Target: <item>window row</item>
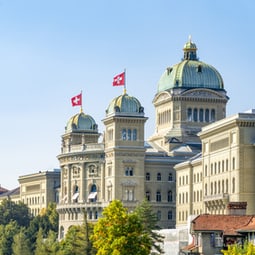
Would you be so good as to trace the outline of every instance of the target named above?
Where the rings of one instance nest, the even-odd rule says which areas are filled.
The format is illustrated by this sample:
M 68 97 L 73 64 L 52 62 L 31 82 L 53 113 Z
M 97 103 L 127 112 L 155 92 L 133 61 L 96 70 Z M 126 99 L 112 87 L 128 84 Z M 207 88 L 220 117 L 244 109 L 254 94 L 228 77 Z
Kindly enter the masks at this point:
M 227 158 L 226 160 L 224 160 L 216 162 L 210 164 L 210 174 L 212 175 L 222 173 L 229 171 L 229 162 Z M 234 156 L 232 159 L 232 170 L 235 170 L 236 168 L 236 161 Z M 208 168 L 206 164 L 205 167 L 205 171 L 204 169 L 205 176 L 208 176 Z
M 159 171 L 156 176 L 156 180 L 159 181 L 163 180 L 162 179 L 162 175 Z M 147 172 L 145 177 L 146 181 L 150 181 L 151 179 L 151 174 L 148 172 Z M 168 175 L 168 181 L 172 182 L 173 180 L 174 182 L 173 176 L 172 172 L 171 174 L 170 172 Z
M 90 202 L 96 202 L 97 200 L 97 186 L 94 184 L 89 187 L 90 192 L 87 196 L 87 201 Z M 80 189 L 78 185 L 74 185 L 72 189 L 71 202 L 74 203 L 78 203 L 80 195 Z M 61 200 L 60 202 L 63 203 L 68 203 L 68 197 L 67 186 L 65 186 L 64 189 L 64 195 Z
M 203 178 L 202 173 L 197 173 L 193 175 L 193 183 L 197 183 L 202 181 Z
M 221 180 L 213 182 L 210 183 L 210 195 L 216 194 L 229 193 L 229 180 L 227 179 L 225 180 Z M 232 189 L 232 193 L 235 193 L 236 191 L 236 181 L 234 177 L 233 176 L 231 185 Z M 205 184 L 205 195 L 206 197 L 209 193 L 209 188 L 207 184 Z
M 31 214 L 34 216 L 36 216 L 40 214 L 40 208 L 33 208 L 31 209 L 30 210 Z
M 160 125 L 168 123 L 170 123 L 171 119 L 171 111 L 170 109 L 163 112 L 159 113 L 158 112 L 157 119 L 157 124 Z
M 26 202 L 23 198 L 23 203 L 26 203 L 28 205 L 33 205 L 42 204 L 40 203 L 44 204 L 45 200 L 44 202 L 44 196 L 41 197 L 41 200 L 39 196 L 35 196 L 33 197 L 26 198 Z
M 189 179 L 188 175 L 184 176 L 179 176 L 178 185 L 178 186 L 187 185 L 189 184 Z
M 178 202 L 179 204 L 183 204 L 187 203 L 185 204 L 189 203 L 189 193 L 187 192 L 183 193 L 185 192 L 181 193 L 179 193 Z M 198 189 L 197 191 L 193 191 L 193 202 L 196 202 L 203 201 L 203 199 L 202 190 L 199 191 Z
M 173 211 L 171 210 L 169 210 L 167 214 L 167 218 L 168 220 L 172 220 L 173 218 Z M 162 220 L 162 214 L 160 210 L 158 210 L 156 216 L 157 214 L 157 219 L 158 221 Z
M 137 139 L 137 129 L 129 129 L 123 128 L 121 132 L 121 139 L 124 140 L 128 140 L 132 141 L 130 140 L 136 141 Z M 113 129 L 109 129 L 107 132 L 107 138 L 110 142 L 111 141 L 114 139 L 114 134 Z
M 178 221 L 183 221 L 183 222 L 188 220 L 188 212 L 187 210 L 185 211 L 179 211 L 178 216 Z M 193 214 L 196 215 L 202 214 L 202 209 L 196 209 L 198 210 L 193 210 Z
M 199 108 L 201 109 L 195 108 L 188 108 L 187 111 L 187 120 L 190 122 L 214 122 L 215 120 L 215 109 L 207 109 Z
M 173 192 L 171 190 L 167 192 L 167 201 L 169 202 L 173 202 L 174 200 Z M 156 202 L 161 202 L 162 200 L 162 196 L 161 191 L 157 191 L 155 195 L 155 198 Z M 146 194 L 145 195 L 147 200 L 150 201 L 151 201 L 151 193 L 150 191 L 146 191 Z
M 131 140 L 136 141 L 137 139 L 137 129 L 132 129 L 134 130 L 123 128 L 122 131 L 122 136 L 121 134 L 122 140 Z

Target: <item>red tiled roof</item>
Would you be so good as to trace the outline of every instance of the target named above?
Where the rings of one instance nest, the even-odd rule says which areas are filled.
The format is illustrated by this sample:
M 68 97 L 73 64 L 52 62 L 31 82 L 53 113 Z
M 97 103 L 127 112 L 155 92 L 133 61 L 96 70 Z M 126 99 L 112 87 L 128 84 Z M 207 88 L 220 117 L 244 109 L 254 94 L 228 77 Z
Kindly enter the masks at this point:
M 195 245 L 193 241 L 192 243 L 186 246 L 181 248 L 182 251 L 192 251 L 196 249 L 197 248 L 199 247 Z
M 183 251 L 193 251 L 199 247 L 193 244 L 190 244 L 180 249 Z
M 221 231 L 226 235 L 238 235 L 237 230 L 242 228 L 246 226 L 252 221 L 254 216 L 248 215 L 215 215 L 203 214 L 195 218 L 192 222 L 192 229 L 195 231 Z
M 247 224 L 249 225 L 244 226 L 239 229 L 238 228 L 238 232 L 255 232 L 255 219 L 253 216 L 252 220 Z

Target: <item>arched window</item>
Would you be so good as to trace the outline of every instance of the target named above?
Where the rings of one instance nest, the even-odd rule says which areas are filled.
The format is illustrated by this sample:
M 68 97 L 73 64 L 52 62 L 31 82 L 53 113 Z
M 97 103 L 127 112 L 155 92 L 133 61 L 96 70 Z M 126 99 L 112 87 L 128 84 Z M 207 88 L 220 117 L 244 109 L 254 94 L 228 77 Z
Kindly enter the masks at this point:
M 204 110 L 203 109 L 199 109 L 199 121 L 202 122 L 204 121 Z
M 232 183 L 232 193 L 235 193 L 235 178 L 233 176 Z
M 207 175 L 207 165 L 205 165 L 204 174 L 206 178 Z
M 192 120 L 192 109 L 190 108 L 188 108 L 187 113 L 187 120 L 191 122 Z
M 147 172 L 146 175 L 146 181 L 150 181 L 150 173 Z
M 161 181 L 161 173 L 157 173 L 157 181 Z
M 215 120 L 215 110 L 213 108 L 211 111 L 211 121 L 214 122 Z
M 62 225 L 60 228 L 60 239 L 63 239 L 64 237 L 64 227 Z
M 122 129 L 122 140 L 126 140 L 127 139 L 126 130 L 127 129 Z
M 173 218 L 173 213 L 171 209 L 169 212 L 168 210 L 168 220 L 172 220 Z
M 95 184 L 94 183 L 91 187 L 89 197 L 88 195 L 89 202 L 96 202 L 97 198 L 97 188 Z
M 209 122 L 209 109 L 206 109 L 205 112 L 205 121 L 208 122 Z
M 72 200 L 75 204 L 76 203 L 78 202 L 79 193 L 79 189 L 78 185 L 74 185 L 73 187 L 73 191 Z
M 158 191 L 156 193 L 156 200 L 157 202 L 161 202 L 161 193 L 162 192 Z
M 128 129 L 128 133 L 127 137 L 128 135 L 127 140 L 131 140 L 131 129 Z
M 133 132 L 133 140 L 136 141 L 137 139 L 137 129 L 134 129 Z
M 232 170 L 235 170 L 235 166 L 236 168 L 235 163 L 235 157 L 233 157 L 232 160 Z
M 169 173 L 168 177 L 168 181 L 173 181 L 173 177 L 172 173 Z
M 173 200 L 173 195 L 171 190 L 169 191 L 168 192 L 168 202 L 172 202 Z
M 146 191 L 146 197 L 147 201 L 150 201 L 151 200 L 150 195 L 150 191 Z
M 161 220 L 161 211 L 157 211 L 157 220 Z
M 198 112 L 197 108 L 195 108 L 193 114 L 193 119 L 196 123 L 198 120 Z
M 125 167 L 125 176 L 133 176 L 134 173 L 133 168 L 134 167 L 127 166 L 129 167 Z

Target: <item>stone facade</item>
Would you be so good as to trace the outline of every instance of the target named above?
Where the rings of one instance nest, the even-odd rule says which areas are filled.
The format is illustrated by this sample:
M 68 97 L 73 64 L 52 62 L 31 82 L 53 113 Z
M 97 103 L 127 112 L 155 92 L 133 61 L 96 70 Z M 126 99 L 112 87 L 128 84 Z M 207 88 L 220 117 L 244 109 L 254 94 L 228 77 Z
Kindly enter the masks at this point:
M 127 94 L 125 88 L 123 94 L 113 99 L 106 110 L 103 136 L 98 132 L 96 121 L 89 115 L 82 111 L 69 119 L 62 137 L 61 152 L 58 156 L 61 169 L 61 178 L 60 201 L 57 207 L 60 216 L 59 227 L 60 225 L 59 238 L 63 237 L 71 225 L 84 223 L 84 216 L 89 221 L 95 221 L 100 217 L 103 210 L 112 200 L 117 199 L 122 201 L 125 207 L 132 211 L 144 199 L 148 200 L 157 216 L 160 228 L 175 228 L 177 215 L 176 214 L 176 175 L 174 166 L 196 155 L 201 152 L 201 142 L 197 135 L 203 127 L 225 117 L 228 98 L 224 89 L 222 78 L 215 68 L 199 61 L 196 55 L 196 45 L 190 41 L 184 46 L 184 57 L 181 62 L 171 67 L 167 67 L 159 81 L 156 95 L 153 100 L 156 116 L 155 131 L 145 142 L 144 131 L 147 118 L 144 114 L 144 110 L 138 99 Z M 189 213 L 185 211 L 184 217 L 188 217 Z
M 41 211 L 46 209 L 50 202 L 58 203 L 59 196 L 60 178 L 60 169 L 55 169 L 52 171 L 40 171 L 37 173 L 29 174 L 21 176 L 18 179 L 20 186 L 14 190 L 8 191 L 0 195 L 0 201 L 4 199 L 10 199 L 14 202 L 18 202 L 20 201 L 27 205 L 30 209 L 30 211 L 33 216 L 37 216 Z
M 247 215 L 255 214 L 255 202 L 254 204 L 255 188 L 254 184 L 255 176 L 254 168 L 255 164 L 255 150 L 254 146 L 255 132 L 255 110 L 249 112 L 240 113 L 218 121 L 203 128 L 199 135 L 202 142 L 202 153 L 191 159 L 175 166 L 177 178 L 177 195 L 178 199 L 177 206 L 177 226 L 187 223 L 187 215 L 191 214 L 196 215 L 204 213 L 217 214 L 228 214 L 228 204 L 231 202 L 247 202 Z

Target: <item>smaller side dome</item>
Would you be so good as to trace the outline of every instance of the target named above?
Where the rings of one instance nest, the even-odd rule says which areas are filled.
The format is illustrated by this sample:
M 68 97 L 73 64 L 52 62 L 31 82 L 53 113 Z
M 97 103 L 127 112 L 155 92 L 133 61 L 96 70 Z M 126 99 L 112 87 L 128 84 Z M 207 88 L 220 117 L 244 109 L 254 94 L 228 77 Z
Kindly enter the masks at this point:
M 129 95 L 125 93 L 125 94 L 119 96 L 113 99 L 110 103 L 106 111 L 106 115 L 113 115 L 111 114 L 122 115 L 144 115 L 144 110 L 141 104 L 137 98 L 130 96 Z
M 93 132 L 98 132 L 98 126 L 93 118 L 93 117 L 82 112 L 80 113 L 79 113 L 70 118 L 68 122 L 67 123 L 65 130 L 66 130 L 66 133 L 74 131 Z

